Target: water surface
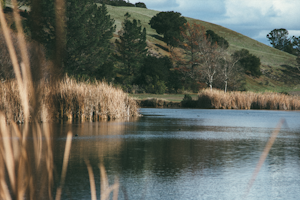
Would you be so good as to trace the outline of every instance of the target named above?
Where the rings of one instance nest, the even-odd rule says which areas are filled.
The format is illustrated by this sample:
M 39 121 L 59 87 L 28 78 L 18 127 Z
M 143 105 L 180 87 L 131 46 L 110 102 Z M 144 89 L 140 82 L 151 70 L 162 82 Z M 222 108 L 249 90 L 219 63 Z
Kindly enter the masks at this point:
M 86 123 L 60 124 L 55 127 L 54 131 L 56 135 L 55 159 L 57 174 L 60 174 L 66 134 L 68 130 L 79 136 L 73 138 L 66 183 L 64 189 L 63 199 L 90 199 L 89 179 L 84 159 L 88 159 L 92 163 L 96 181 L 96 187 L 100 188 L 100 179 L 98 163 L 104 163 L 111 184 L 116 176 L 120 179 L 119 199 L 231 199 L 241 199 L 245 193 L 260 156 L 270 135 L 280 120 L 284 118 L 287 122 L 281 130 L 246 199 L 298 199 L 300 195 L 300 112 L 271 111 L 255 110 L 212 110 L 190 109 L 141 109 L 142 117 L 130 120 Z M 99 198 L 99 188 L 96 192 Z

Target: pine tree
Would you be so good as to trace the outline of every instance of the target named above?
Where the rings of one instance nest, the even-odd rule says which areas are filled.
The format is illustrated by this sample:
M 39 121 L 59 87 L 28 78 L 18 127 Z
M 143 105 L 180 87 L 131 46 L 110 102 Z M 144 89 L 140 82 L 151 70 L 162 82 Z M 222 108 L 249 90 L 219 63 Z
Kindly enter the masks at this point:
M 115 31 L 114 21 L 108 14 L 106 6 L 104 4 L 98 7 L 90 0 L 67 0 L 66 7 L 66 46 L 63 57 L 63 67 L 62 71 L 71 75 L 90 76 L 98 78 L 102 78 L 108 74 L 103 72 L 113 72 L 113 66 L 111 58 L 112 50 L 110 40 L 113 36 L 113 32 Z M 50 0 L 40 0 L 39 10 L 35 10 L 31 11 L 38 14 L 30 16 L 29 22 L 31 31 L 31 38 L 44 45 L 48 56 L 51 60 L 55 54 L 55 42 L 56 38 L 55 31 L 56 27 L 55 24 L 54 3 Z M 103 67 L 110 68 L 109 70 L 103 68 Z M 39 12 L 40 8 L 43 12 Z
M 147 51 L 146 46 L 147 48 L 146 39 L 146 30 L 144 27 L 143 31 L 139 20 L 133 19 L 132 22 L 129 18 L 131 17 L 129 13 L 126 12 L 124 21 L 122 24 L 122 28 L 119 32 L 119 39 L 116 39 L 116 43 L 118 54 L 116 54 L 116 57 L 122 65 L 120 73 L 122 74 L 123 78 L 122 82 L 126 84 L 132 84 L 134 78 L 137 74 Z
M 113 32 L 115 31 L 114 20 L 109 17 L 105 4 L 99 7 L 95 4 L 89 3 L 84 4 L 82 1 L 74 0 L 70 0 L 67 9 L 67 15 L 69 19 L 67 22 L 67 35 L 66 52 L 64 64 L 65 71 L 71 74 L 84 74 L 90 76 L 95 76 L 98 78 L 104 78 L 100 74 L 104 75 L 102 68 L 104 67 L 108 67 L 112 68 L 111 60 L 110 56 L 112 52 L 110 40 L 113 36 Z

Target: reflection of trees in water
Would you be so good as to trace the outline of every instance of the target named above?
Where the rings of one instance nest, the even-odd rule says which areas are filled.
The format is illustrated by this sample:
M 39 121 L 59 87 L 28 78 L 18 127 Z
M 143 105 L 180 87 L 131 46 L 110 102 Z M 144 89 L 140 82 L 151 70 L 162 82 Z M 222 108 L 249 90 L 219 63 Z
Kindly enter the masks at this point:
M 123 121 L 111 121 L 107 122 L 84 123 L 72 124 L 57 124 L 54 128 L 54 133 L 56 133 L 56 140 L 55 151 L 54 153 L 56 157 L 57 164 L 61 164 L 65 144 L 64 138 L 68 131 L 72 131 L 73 135 L 72 145 L 71 150 L 69 161 L 70 165 L 84 165 L 85 167 L 84 159 L 90 160 L 91 164 L 97 166 L 107 155 L 111 155 L 120 154 L 122 141 L 120 138 L 126 130 L 126 123 Z

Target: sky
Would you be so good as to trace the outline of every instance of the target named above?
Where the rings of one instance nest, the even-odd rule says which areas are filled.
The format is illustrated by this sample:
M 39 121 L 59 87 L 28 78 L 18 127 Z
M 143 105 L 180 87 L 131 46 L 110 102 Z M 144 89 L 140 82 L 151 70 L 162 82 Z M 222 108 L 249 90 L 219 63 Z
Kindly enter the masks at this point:
M 289 36 L 300 36 L 300 0 L 129 0 L 130 3 L 143 2 L 145 3 L 148 9 L 160 11 L 171 11 L 180 12 L 183 16 L 198 19 L 220 25 L 233 30 L 265 44 L 270 45 L 270 43 L 266 37 L 267 34 L 274 29 L 283 28 L 287 29 L 289 32 Z

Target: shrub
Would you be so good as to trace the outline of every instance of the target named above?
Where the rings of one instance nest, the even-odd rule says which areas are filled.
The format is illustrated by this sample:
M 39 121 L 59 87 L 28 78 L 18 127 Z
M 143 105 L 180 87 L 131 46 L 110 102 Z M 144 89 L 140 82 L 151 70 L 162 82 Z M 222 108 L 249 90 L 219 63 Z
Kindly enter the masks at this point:
M 218 42 L 217 43 L 221 48 L 226 49 L 230 46 L 229 45 L 228 41 L 224 38 L 218 35 L 213 31 L 211 30 L 207 30 L 206 32 L 206 36 L 210 38 L 208 39 L 210 39 L 212 43 Z
M 192 99 L 191 95 L 189 94 L 185 94 L 183 100 L 184 101 L 191 101 Z
M 136 3 L 135 2 L 135 7 L 147 8 L 145 4 L 146 3 L 140 2 Z
M 249 71 L 251 74 L 251 75 L 259 77 L 262 73 L 261 74 L 260 67 L 261 63 L 259 58 L 254 55 L 250 54 L 248 50 L 244 49 L 239 50 L 241 51 L 237 51 L 231 56 L 235 57 L 239 57 L 240 59 L 238 63 L 239 64 L 244 68 L 245 72 Z

